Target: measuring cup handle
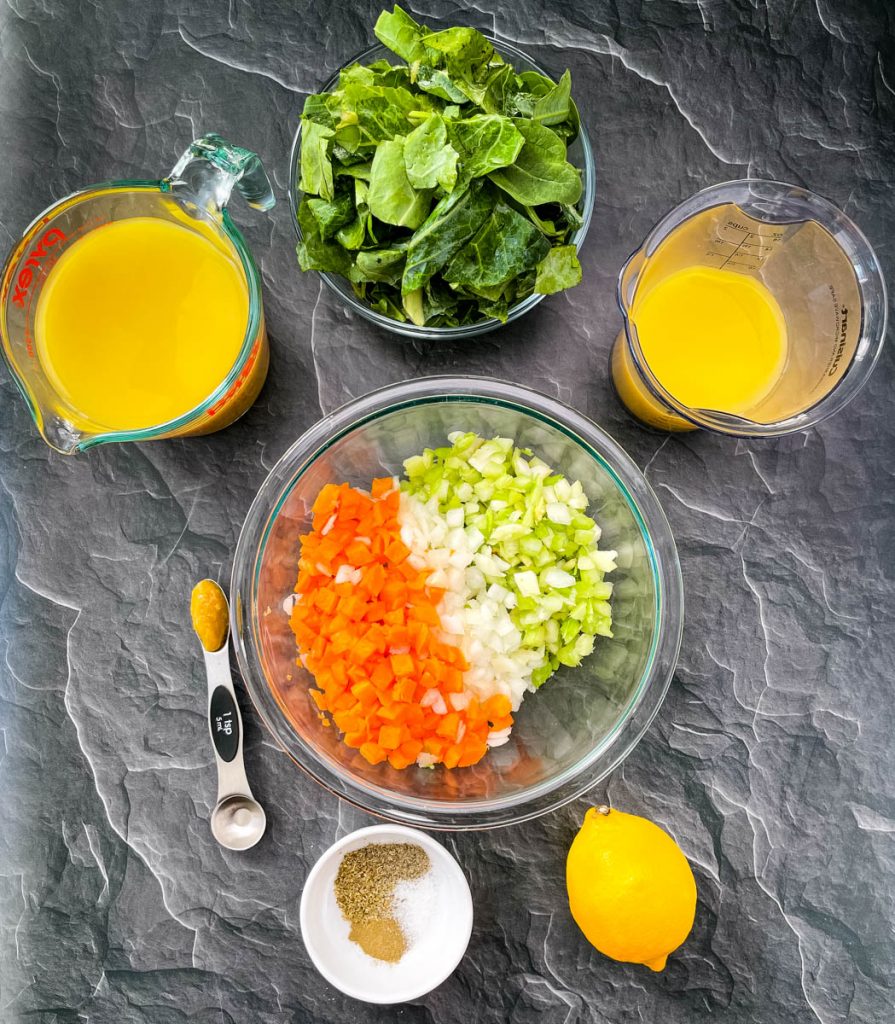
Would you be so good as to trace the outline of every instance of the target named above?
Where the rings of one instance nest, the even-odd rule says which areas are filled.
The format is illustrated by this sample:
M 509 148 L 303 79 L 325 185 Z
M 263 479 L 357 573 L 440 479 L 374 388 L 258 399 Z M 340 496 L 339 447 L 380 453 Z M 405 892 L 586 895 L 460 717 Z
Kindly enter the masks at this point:
M 184 186 L 195 195 L 198 205 L 210 211 L 221 212 L 227 204 L 234 185 L 252 208 L 263 211 L 270 209 L 276 202 L 270 181 L 258 156 L 254 152 L 231 144 L 215 133 L 210 133 L 194 141 L 181 157 L 165 181 L 174 186 Z

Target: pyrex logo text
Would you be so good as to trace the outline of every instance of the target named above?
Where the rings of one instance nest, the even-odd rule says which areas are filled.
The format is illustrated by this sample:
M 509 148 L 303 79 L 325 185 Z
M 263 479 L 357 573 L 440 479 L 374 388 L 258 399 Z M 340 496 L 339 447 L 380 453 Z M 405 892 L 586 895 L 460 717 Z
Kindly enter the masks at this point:
M 34 270 L 40 269 L 40 263 L 48 254 L 47 250 L 54 245 L 65 240 L 67 236 L 58 228 L 51 228 L 39 239 L 36 247 L 30 254 L 18 276 L 14 288 L 13 302 L 24 308 L 26 295 L 34 276 Z

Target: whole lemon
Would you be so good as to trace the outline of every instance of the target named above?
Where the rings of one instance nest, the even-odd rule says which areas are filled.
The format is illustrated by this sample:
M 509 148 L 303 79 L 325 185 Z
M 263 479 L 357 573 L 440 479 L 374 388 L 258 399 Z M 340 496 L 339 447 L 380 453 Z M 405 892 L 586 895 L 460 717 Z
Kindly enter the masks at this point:
M 673 839 L 664 830 L 644 818 L 604 807 L 589 809 L 567 856 L 566 878 L 571 914 L 589 941 L 603 954 L 618 961 L 643 964 L 658 972 L 665 967 L 668 955 L 683 943 L 693 926 L 697 896 L 695 881 L 689 863 Z

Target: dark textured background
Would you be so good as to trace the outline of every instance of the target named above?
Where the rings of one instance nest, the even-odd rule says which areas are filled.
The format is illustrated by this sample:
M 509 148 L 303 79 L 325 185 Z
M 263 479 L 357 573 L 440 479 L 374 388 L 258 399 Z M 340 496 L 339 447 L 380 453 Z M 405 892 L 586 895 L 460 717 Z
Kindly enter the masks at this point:
M 414 3 L 419 17 L 468 22 L 526 49 L 557 74 L 569 66 L 595 149 L 600 193 L 583 257 L 585 285 L 545 302 L 523 322 L 465 346 L 406 345 L 347 315 L 315 277 L 298 274 L 286 197 L 288 148 L 304 95 L 371 40 L 375 0 L 134 2 L 7 0 L 0 9 L 0 248 L 7 249 L 35 212 L 77 187 L 99 179 L 160 176 L 194 136 L 213 129 L 261 153 L 282 201 L 266 216 L 232 204 L 263 272 L 273 368 L 259 403 L 235 428 L 209 439 L 104 448 L 66 460 L 42 445 L 8 376 L 2 377 L 0 685 L 0 1019 L 5 1024 L 179 1024 L 416 1021 L 611 1022 L 886 1023 L 893 1019 L 895 844 L 893 736 L 893 349 L 853 407 L 818 429 L 777 441 L 750 444 L 706 435 L 666 438 L 640 429 L 617 407 L 605 374 L 610 343 L 619 325 L 612 292 L 619 265 L 662 213 L 701 186 L 751 173 L 805 184 L 836 201 L 867 231 L 891 279 L 895 257 L 895 15 L 887 0 L 651 0 L 501 0 L 478 10 L 435 0 Z M 662 975 L 605 961 L 579 935 L 564 904 L 563 859 L 587 801 L 520 828 L 447 839 L 471 879 L 477 920 L 468 954 L 453 978 L 418 1004 L 382 1011 L 343 999 L 311 969 L 297 930 L 302 879 L 326 844 L 367 820 L 315 787 L 278 752 L 247 708 L 248 771 L 271 816 L 268 837 L 249 855 L 222 853 L 206 827 L 215 786 L 203 712 L 204 681 L 184 610 L 191 582 L 206 574 L 226 576 L 240 523 L 267 469 L 316 417 L 377 384 L 447 370 L 498 375 L 532 385 L 585 411 L 623 442 L 658 492 L 680 543 L 688 616 L 680 667 L 654 728 L 603 790 L 617 807 L 648 815 L 676 835 L 696 869 L 700 898 L 694 934 Z

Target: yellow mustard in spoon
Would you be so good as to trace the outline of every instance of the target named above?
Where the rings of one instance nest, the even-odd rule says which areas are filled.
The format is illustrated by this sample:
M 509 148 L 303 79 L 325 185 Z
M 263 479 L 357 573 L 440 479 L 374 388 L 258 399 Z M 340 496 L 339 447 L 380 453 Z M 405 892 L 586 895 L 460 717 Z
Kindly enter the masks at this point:
M 245 772 L 243 757 L 243 727 L 231 677 L 227 640 L 229 633 L 229 606 L 226 597 L 218 584 L 208 578 L 199 582 L 192 591 L 190 606 L 193 628 L 202 644 L 208 685 L 208 722 L 218 770 L 218 789 L 217 802 L 211 817 L 211 830 L 216 840 L 228 849 L 243 850 L 251 848 L 261 839 L 266 827 L 266 816 L 262 807 L 253 797 Z

